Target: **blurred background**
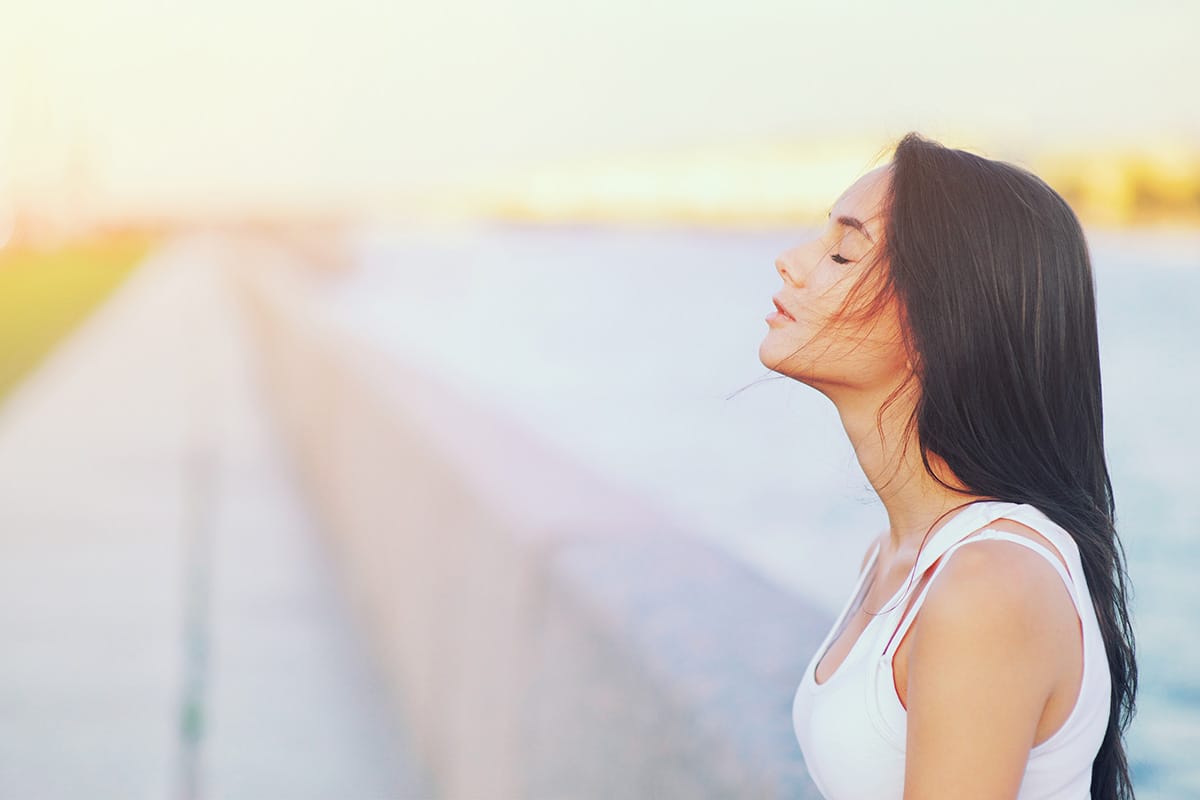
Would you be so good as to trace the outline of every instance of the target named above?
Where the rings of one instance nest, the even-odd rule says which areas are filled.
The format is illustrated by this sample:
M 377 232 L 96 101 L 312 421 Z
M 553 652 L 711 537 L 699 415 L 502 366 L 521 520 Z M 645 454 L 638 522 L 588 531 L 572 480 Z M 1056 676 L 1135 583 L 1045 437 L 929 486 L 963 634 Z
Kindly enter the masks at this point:
M 830 404 L 812 390 L 766 371 L 756 356 L 778 281 L 774 257 L 814 231 L 837 196 L 909 131 L 1034 170 L 1067 199 L 1086 226 L 1097 283 L 1109 463 L 1132 584 L 1142 689 L 1128 743 L 1139 798 L 1200 796 L 1200 649 L 1191 636 L 1200 617 L 1195 398 L 1200 390 L 1200 108 L 1189 90 L 1200 74 L 1200 7 L 1176 0 L 1039 4 L 717 2 L 235 2 L 48 1 L 6 8 L 0 28 L 0 638 L 0 796 L 18 798 L 816 797 L 790 729 L 791 691 L 852 586 L 864 548 L 887 523 Z

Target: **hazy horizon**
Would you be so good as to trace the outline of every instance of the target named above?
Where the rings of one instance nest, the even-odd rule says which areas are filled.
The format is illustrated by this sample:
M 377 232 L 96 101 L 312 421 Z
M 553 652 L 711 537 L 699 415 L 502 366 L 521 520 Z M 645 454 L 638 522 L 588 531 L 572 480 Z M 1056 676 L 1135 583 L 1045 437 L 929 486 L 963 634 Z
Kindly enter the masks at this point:
M 0 128 L 0 191 L 19 202 L 58 197 L 65 185 L 80 187 L 90 208 L 110 214 L 151 210 L 359 207 L 437 191 L 479 188 L 556 163 L 591 163 L 628 154 L 670 153 L 674 148 L 744 148 L 750 142 L 865 140 L 885 145 L 912 128 L 958 146 L 1088 146 L 1200 141 L 1200 108 L 1165 91 L 1178 75 L 1200 75 L 1200 54 L 1188 39 L 1200 25 L 1200 7 L 1159 0 L 1133 9 L 1079 2 L 1009 6 L 1003 15 L 963 5 L 863 3 L 851 10 L 778 1 L 733 6 L 672 3 L 649 7 L 627 0 L 578 7 L 536 0 L 496 7 L 474 0 L 433 6 L 360 1 L 293 4 L 223 0 L 166 10 L 148 0 L 118 0 L 102 5 L 52 0 L 16 11 L 0 35 L 0 68 L 6 76 Z

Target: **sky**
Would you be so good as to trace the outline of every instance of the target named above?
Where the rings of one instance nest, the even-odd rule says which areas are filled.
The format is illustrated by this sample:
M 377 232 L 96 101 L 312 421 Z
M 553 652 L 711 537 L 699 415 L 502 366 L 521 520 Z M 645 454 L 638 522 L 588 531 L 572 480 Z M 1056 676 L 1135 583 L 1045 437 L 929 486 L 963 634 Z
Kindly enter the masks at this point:
M 65 185 L 85 186 L 90 203 L 117 213 L 368 206 L 437 189 L 494 184 L 546 164 L 581 163 L 626 154 L 667 155 L 683 147 L 744 148 L 756 142 L 861 140 L 886 145 L 911 128 L 959 146 L 1002 140 L 1015 148 L 1059 141 L 1079 144 L 1200 140 L 1200 108 L 1190 88 L 1200 76 L 1200 51 L 1192 40 L 1200 25 L 1200 4 L 1183 0 L 1015 2 L 1004 5 L 863 0 L 853 3 L 609 0 L 589 4 L 546 0 L 407 2 L 374 0 L 150 2 L 146 0 L 42 0 L 7 4 L 0 30 L 0 191 L 17 198 L 56 199 Z

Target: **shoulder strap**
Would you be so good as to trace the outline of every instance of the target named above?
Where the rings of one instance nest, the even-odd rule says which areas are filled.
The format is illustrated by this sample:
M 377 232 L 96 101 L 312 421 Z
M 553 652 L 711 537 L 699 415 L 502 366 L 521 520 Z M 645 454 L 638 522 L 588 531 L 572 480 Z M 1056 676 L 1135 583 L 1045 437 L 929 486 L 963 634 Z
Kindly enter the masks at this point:
M 872 566 L 877 558 L 881 545 L 879 540 L 877 540 L 869 555 L 860 571 L 859 575 L 860 579 Z
M 945 566 L 953 552 L 963 546 L 977 541 L 996 540 L 1010 541 L 1028 547 L 1043 556 L 1055 569 L 1063 580 L 1078 612 L 1079 606 L 1079 599 L 1076 585 L 1063 565 L 1046 547 L 1028 538 L 1002 531 L 991 529 L 985 529 L 963 538 L 945 550 L 940 561 L 914 603 L 907 611 L 900 624 L 893 633 L 884 652 L 884 656 L 890 659 L 903 640 L 936 577 Z
M 1061 577 L 1073 599 L 1078 604 L 1076 594 L 1076 587 L 1069 573 L 1060 560 L 1041 544 L 1028 538 L 1010 533 L 992 529 L 988 529 L 975 536 L 970 537 L 961 542 L 965 544 L 972 541 L 985 540 L 1001 540 L 1014 542 L 1031 549 L 1043 556 L 1051 565 Z

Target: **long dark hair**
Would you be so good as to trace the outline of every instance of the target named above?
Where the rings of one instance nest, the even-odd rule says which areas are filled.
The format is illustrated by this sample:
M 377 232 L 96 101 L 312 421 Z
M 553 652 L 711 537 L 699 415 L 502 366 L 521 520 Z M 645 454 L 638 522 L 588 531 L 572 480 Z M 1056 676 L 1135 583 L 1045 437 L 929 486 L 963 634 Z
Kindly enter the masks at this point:
M 1063 198 L 1037 176 L 1020 166 L 947 147 L 911 131 L 895 146 L 883 209 L 883 232 L 873 263 L 857 280 L 832 323 L 872 320 L 891 302 L 900 316 L 903 344 L 913 366 L 907 380 L 885 401 L 879 415 L 915 380 L 920 389 L 903 438 L 909 441 L 914 427 L 925 469 L 937 482 L 960 494 L 1033 505 L 1069 533 L 1077 544 L 1107 654 L 1111 678 L 1109 728 L 1092 766 L 1091 797 L 1097 800 L 1132 800 L 1134 793 L 1123 736 L 1135 713 L 1137 678 L 1134 635 L 1127 605 L 1125 555 L 1115 528 L 1114 498 L 1104 450 L 1101 382 L 1094 282 L 1088 246 L 1079 220 Z M 946 484 L 930 466 L 930 452 L 941 458 L 966 489 Z

